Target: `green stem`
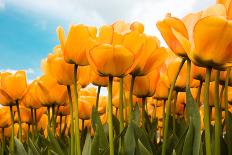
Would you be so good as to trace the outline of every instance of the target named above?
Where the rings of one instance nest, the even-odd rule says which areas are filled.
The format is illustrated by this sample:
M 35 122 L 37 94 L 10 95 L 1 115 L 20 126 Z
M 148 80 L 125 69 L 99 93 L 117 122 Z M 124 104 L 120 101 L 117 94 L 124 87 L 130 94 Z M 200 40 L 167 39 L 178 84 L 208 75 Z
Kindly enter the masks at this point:
M 220 153 L 220 145 L 221 125 L 219 124 L 221 124 L 220 120 L 221 122 L 220 110 L 221 112 L 220 108 L 219 99 L 219 85 L 220 71 L 217 71 L 216 73 L 215 82 L 214 93 L 214 97 L 215 113 L 215 155 L 219 155 Z
M 205 137 L 206 151 L 206 155 L 211 155 L 211 142 L 210 138 L 211 140 L 210 133 L 210 125 L 209 108 L 209 90 L 210 80 L 211 72 L 211 68 L 206 68 L 205 86 L 204 89 L 204 119 L 205 133 Z
M 34 121 L 33 119 L 34 125 L 34 129 L 35 127 L 34 132 L 34 133 L 37 137 L 37 126 L 36 113 L 36 109 L 34 109 L 34 114 L 33 112 L 34 116 L 33 117 Z
M 173 110 L 173 134 L 176 134 L 176 105 L 178 93 L 178 91 L 177 91 L 174 97 L 174 103 L 173 107 L 174 105 Z
M 29 138 L 30 128 L 30 124 L 28 122 L 28 126 L 27 139 L 28 144 L 29 142 Z
M 145 128 L 145 107 L 146 101 L 146 97 L 143 97 L 142 100 L 142 127 Z
M 174 79 L 172 81 L 168 96 L 168 101 L 166 107 L 167 105 L 167 110 L 165 118 L 164 131 L 164 137 L 162 147 L 162 155 L 166 155 L 167 147 L 166 149 L 167 145 L 167 136 L 169 128 L 168 127 L 169 120 L 170 110 L 171 103 L 173 90 L 178 76 L 181 69 L 185 61 L 185 59 L 182 59 L 182 60 L 178 69 L 175 75 L 174 74 Z
M 61 138 L 62 130 L 62 115 L 60 115 L 60 136 Z
M 16 104 L 18 116 L 19 130 L 19 138 L 22 143 L 22 130 L 21 119 L 20 115 L 21 117 L 20 112 L 18 100 L 16 100 Z
M 84 129 L 84 125 L 85 121 L 86 120 L 82 119 L 82 133 Z
M 120 88 L 119 92 L 120 91 L 119 95 L 120 103 L 119 110 L 120 116 L 119 120 L 120 118 L 120 133 L 123 131 L 124 127 L 124 121 L 123 106 L 124 106 L 123 99 L 123 78 L 120 78 Z M 120 137 L 119 146 L 119 152 L 123 146 L 123 139 L 124 138 Z
M 56 130 L 56 126 L 55 113 L 55 106 L 53 103 L 52 108 L 52 130 L 53 136 L 55 136 Z
M 31 107 L 31 111 L 32 123 L 32 132 L 35 133 L 35 125 L 34 112 L 32 108 Z M 35 137 L 33 133 L 32 135 L 32 137 L 33 143 L 35 141 Z
M 227 71 L 226 79 L 225 84 L 224 92 L 225 108 L 225 116 L 226 132 L 226 138 L 228 142 L 228 146 L 231 146 L 231 142 L 229 133 L 230 129 L 229 130 L 230 125 L 229 122 L 229 118 L 228 103 L 228 86 L 230 73 L 231 69 L 228 67 L 226 71 Z M 228 154 L 232 154 L 232 150 L 231 147 L 228 147 Z
M 2 129 L 2 155 L 4 155 L 5 143 L 4 129 L 3 127 Z
M 77 155 L 81 155 L 81 150 L 80 139 L 79 124 L 79 119 L 78 104 L 78 98 L 77 83 L 77 73 L 78 65 L 75 64 L 74 67 L 74 79 L 73 83 L 74 87 L 74 94 L 75 110 L 75 135 L 76 133 L 75 138 L 76 142 L 75 151 Z
M 47 130 L 50 130 L 51 126 L 50 117 L 50 106 L 48 106 L 47 109 L 48 121 Z
M 97 92 L 96 105 L 96 109 L 98 110 L 99 101 L 100 91 L 101 90 L 101 86 L 98 86 Z
M 109 78 L 108 93 L 108 117 L 109 133 L 109 137 L 110 151 L 110 155 L 114 155 L 114 145 L 113 140 L 114 142 L 113 135 L 113 129 L 112 114 L 112 89 L 113 77 L 110 76 Z
M 220 106 L 222 104 L 222 100 L 223 98 L 225 85 L 222 85 L 222 87 L 220 93 L 220 99 L 219 97 L 220 103 L 219 102 Z
M 200 99 L 202 87 L 203 82 L 204 81 L 200 80 L 200 84 L 198 88 L 197 97 L 197 101 L 196 101 L 198 106 L 200 107 Z
M 155 107 L 154 112 L 154 117 L 156 120 L 156 113 L 158 100 L 156 100 L 155 102 L 155 106 L 154 109 Z
M 15 149 L 14 136 L 14 114 L 12 105 L 10 105 L 11 119 L 12 124 L 11 137 L 11 149 L 14 155 L 14 149 L 15 151 L 14 147 Z
M 71 123 L 71 155 L 74 155 L 74 123 L 73 112 L 73 108 L 72 99 L 70 85 L 67 85 L 68 96 L 69 98 L 70 109 Z M 79 129 L 78 130 L 79 132 Z
M 133 75 L 132 75 L 130 89 L 129 99 L 130 103 L 130 118 L 133 118 L 131 116 L 133 109 L 133 90 L 135 78 L 137 76 Z

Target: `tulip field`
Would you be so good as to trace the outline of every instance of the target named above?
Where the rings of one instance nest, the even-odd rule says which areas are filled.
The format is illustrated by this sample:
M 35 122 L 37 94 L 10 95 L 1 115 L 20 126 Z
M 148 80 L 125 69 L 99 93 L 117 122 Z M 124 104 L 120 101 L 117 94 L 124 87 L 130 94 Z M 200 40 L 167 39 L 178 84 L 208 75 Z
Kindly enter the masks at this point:
M 154 24 L 154 29 L 158 29 L 162 37 L 158 38 L 145 33 L 146 26 L 137 21 L 129 23 L 121 20 L 116 21 L 112 24 L 97 27 L 80 24 L 71 26 L 66 33 L 61 25 L 56 28 L 58 44 L 41 62 L 42 75 L 31 82 L 27 82 L 26 71 L 20 70 L 14 73 L 8 72 L 0 72 L 0 155 L 135 155 L 232 155 L 232 20 L 232 0 L 217 0 L 214 5 L 197 12 L 187 14 L 183 17 L 174 17 L 169 13 Z M 161 38 L 167 44 L 161 46 Z

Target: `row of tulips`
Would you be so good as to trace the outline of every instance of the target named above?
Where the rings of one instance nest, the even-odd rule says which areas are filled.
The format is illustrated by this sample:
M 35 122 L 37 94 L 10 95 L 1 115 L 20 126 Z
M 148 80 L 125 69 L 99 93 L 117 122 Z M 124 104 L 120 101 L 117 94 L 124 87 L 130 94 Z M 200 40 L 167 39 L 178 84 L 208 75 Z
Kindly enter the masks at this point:
M 28 85 L 24 71 L 19 71 L 15 73 L 1 72 L 0 77 L 0 102 L 2 106 L 0 110 L 1 146 L 1 154 L 68 154 L 72 155 L 91 154 L 163 154 L 208 154 L 232 154 L 232 106 L 228 103 L 232 103 L 232 75 L 230 71 L 232 64 L 232 2 L 228 0 L 218 0 L 216 4 L 204 10 L 186 15 L 184 18 L 180 19 L 167 14 L 165 18 L 157 22 L 157 27 L 169 48 L 162 47 L 158 39 L 145 33 L 143 24 L 138 22 L 128 23 L 119 20 L 111 25 L 105 25 L 98 28 L 84 25 L 72 25 L 66 36 L 63 27 L 57 27 L 57 35 L 60 42 L 47 57 L 40 62 L 43 74 Z M 102 87 L 107 87 L 108 91 L 107 96 L 100 96 Z

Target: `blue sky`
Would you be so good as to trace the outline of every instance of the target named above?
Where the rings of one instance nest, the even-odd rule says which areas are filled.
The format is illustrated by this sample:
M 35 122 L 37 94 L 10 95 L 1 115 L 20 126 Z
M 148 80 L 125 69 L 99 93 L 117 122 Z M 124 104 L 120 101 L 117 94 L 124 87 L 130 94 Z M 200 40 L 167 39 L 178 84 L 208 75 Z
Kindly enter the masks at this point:
M 161 39 L 160 35 L 155 26 L 156 21 L 163 18 L 166 13 L 170 12 L 175 16 L 182 17 L 187 13 L 200 10 L 207 7 L 215 2 L 212 0 L 204 0 L 204 3 L 200 0 L 143 0 L 145 1 L 137 0 L 97 0 L 99 1 L 81 0 L 77 1 L 73 0 L 60 1 L 56 0 L 0 0 L 0 71 L 14 71 L 19 69 L 23 69 L 27 71 L 28 80 L 30 81 L 41 75 L 40 66 L 40 62 L 42 58 L 46 57 L 49 52 L 51 52 L 53 48 L 58 42 L 55 29 L 58 25 L 62 25 L 67 31 L 70 24 L 77 23 L 99 26 L 103 24 L 109 24 L 119 19 L 122 19 L 128 22 L 131 22 L 136 20 L 144 23 L 146 32 L 152 35 L 156 35 Z

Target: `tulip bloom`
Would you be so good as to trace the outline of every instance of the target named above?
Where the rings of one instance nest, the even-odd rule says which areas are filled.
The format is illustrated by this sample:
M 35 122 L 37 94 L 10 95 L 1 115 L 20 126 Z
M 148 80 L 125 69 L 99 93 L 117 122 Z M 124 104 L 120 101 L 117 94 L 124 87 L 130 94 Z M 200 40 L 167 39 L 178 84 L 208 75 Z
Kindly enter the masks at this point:
M 60 46 L 56 46 L 54 49 L 54 53 L 50 54 L 49 54 L 47 58 L 42 60 L 41 65 L 41 67 L 44 73 L 45 74 L 49 75 L 56 79 L 59 84 L 64 85 L 72 85 L 73 81 L 74 74 L 73 73 L 73 65 L 69 64 L 67 64 L 64 60 Z
M 58 27 L 57 30 L 58 37 L 60 42 L 61 48 L 64 55 L 64 58 L 66 62 L 74 64 L 79 64 L 77 65 L 83 66 L 88 65 L 88 61 L 86 55 L 86 51 L 88 48 L 89 43 L 88 41 L 91 37 L 95 38 L 97 32 L 95 27 L 91 27 L 80 24 L 81 25 L 71 25 L 67 38 L 65 38 L 64 31 L 62 27 Z
M 48 75 L 44 75 L 38 79 L 38 86 L 39 86 L 36 91 L 38 98 L 41 103 L 41 105 L 46 106 L 50 106 L 54 104 L 57 105 L 64 105 L 67 97 L 67 91 L 65 86 L 61 85 L 58 84 L 55 79 Z
M 16 104 L 15 100 L 19 100 L 22 98 L 26 91 L 27 86 L 26 75 L 24 71 L 18 71 L 14 74 L 8 73 L 7 72 L 3 73 L 1 73 L 0 78 L 1 76 L 0 93 L 1 99 L 1 104 L 5 106 L 9 106 L 14 105 Z M 17 82 L 18 86 L 16 88 L 15 85 Z
M 0 119 L 1 117 L 0 122 L 0 128 L 5 128 L 9 127 L 12 123 L 11 120 L 11 116 L 9 107 L 1 107 L 0 110 Z
M 201 12 L 188 15 L 181 20 L 173 17 L 168 16 L 162 21 L 157 23 L 157 25 L 170 48 L 179 55 L 181 56 L 190 58 L 192 62 L 199 66 L 209 67 L 220 68 L 230 65 L 232 60 L 232 56 L 229 51 L 230 51 L 232 38 L 232 30 L 231 32 L 232 26 L 231 21 L 227 19 L 227 12 L 225 7 L 220 4 L 216 4 Z M 177 44 L 182 49 L 174 48 Z M 176 42 L 174 43 L 169 43 L 173 40 Z M 179 50 L 183 54 L 177 53 Z M 210 25 L 210 29 L 209 29 L 208 25 Z M 174 39 L 170 39 L 174 37 Z M 220 40 L 220 42 L 217 41 Z
M 36 109 L 40 108 L 41 106 L 41 104 L 39 100 L 37 95 L 38 95 L 36 91 L 37 90 L 39 86 L 37 80 L 36 80 L 32 82 L 27 89 L 27 90 L 24 96 L 21 101 L 23 105 L 27 107 L 27 108 Z

